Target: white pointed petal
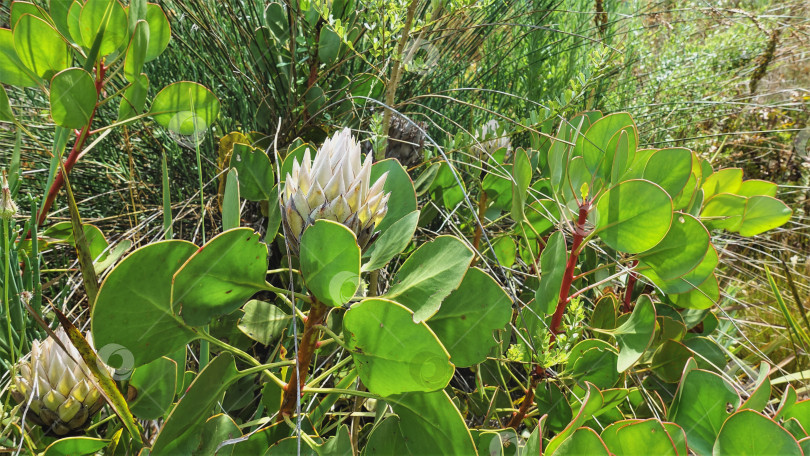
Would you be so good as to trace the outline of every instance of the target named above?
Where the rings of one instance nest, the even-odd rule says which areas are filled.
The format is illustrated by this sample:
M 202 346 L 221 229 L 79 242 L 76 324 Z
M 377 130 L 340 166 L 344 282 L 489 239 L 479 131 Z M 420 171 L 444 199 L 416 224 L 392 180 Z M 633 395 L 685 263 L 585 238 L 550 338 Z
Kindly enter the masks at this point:
M 301 214 L 308 214 L 311 210 L 303 193 L 299 190 L 294 194 L 292 196 L 292 200 L 295 210 Z
M 388 174 L 386 171 L 374 184 L 369 190 L 368 197 L 370 198 L 378 194 L 382 193 Z
M 325 196 L 324 191 L 316 181 L 308 194 L 307 198 L 308 208 L 315 208 L 323 204 L 326 200 Z
M 335 216 L 338 222 L 344 222 L 351 216 L 352 212 L 347 201 L 346 200 L 343 195 L 339 195 L 337 199 L 331 204 L 331 211 Z

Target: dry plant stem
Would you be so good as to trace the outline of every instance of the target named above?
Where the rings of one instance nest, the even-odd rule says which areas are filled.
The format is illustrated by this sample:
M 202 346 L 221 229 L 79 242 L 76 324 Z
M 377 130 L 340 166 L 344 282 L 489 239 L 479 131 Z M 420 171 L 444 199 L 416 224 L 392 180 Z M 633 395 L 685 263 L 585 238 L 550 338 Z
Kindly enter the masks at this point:
M 631 312 L 632 310 L 631 305 L 633 289 L 638 278 L 637 272 L 630 272 L 630 276 L 629 276 L 625 290 L 623 303 L 625 312 Z M 639 260 L 634 260 L 631 266 L 631 270 L 637 266 Z
M 553 315 L 551 325 L 551 341 L 555 340 L 556 336 L 560 331 L 560 327 L 569 297 L 570 290 L 573 280 L 579 252 L 582 242 L 586 235 L 585 226 L 588 214 L 591 206 L 589 201 L 584 201 L 579 208 L 578 218 L 574 230 L 573 241 L 570 254 L 567 261 L 557 307 Z
M 328 307 L 313 297 L 311 307 L 306 320 L 301 341 L 299 345 L 297 360 L 297 365 L 293 367 L 289 380 L 284 389 L 282 401 L 276 421 L 283 421 L 285 416 L 290 416 L 295 408 L 297 401 L 297 396 L 299 388 L 303 392 L 311 361 L 319 339 L 320 331 L 317 327 L 323 323 L 328 312 Z
M 65 178 L 62 172 L 69 173 L 77 162 L 88 136 L 98 105 L 97 103 L 91 114 L 87 123 L 79 133 L 69 154 L 64 164 L 64 168 L 59 170 L 49 190 L 45 200 L 41 207 L 37 221 L 38 225 L 42 225 L 45 221 L 48 213 L 59 191 L 64 184 Z M 104 85 L 104 79 L 107 69 L 102 62 L 97 68 L 95 86 L 99 99 Z
M 391 74 L 386 92 L 385 103 L 388 108 L 384 110 L 382 125 L 382 135 L 388 135 L 392 113 L 390 108 L 394 105 L 395 96 L 401 73 L 401 66 L 402 54 L 409 37 L 410 31 L 412 26 L 416 8 L 418 4 L 418 0 L 411 0 L 407 10 L 406 20 L 401 33 L 393 59 Z M 385 158 L 385 147 L 381 147 L 376 153 L 376 159 L 381 160 Z

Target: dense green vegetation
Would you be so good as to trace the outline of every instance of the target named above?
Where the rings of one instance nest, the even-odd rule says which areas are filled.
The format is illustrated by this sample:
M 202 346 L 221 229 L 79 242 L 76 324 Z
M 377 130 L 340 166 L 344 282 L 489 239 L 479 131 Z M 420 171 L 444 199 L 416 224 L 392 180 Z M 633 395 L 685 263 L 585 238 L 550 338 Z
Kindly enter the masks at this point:
M 260 1 L 31 0 L 0 4 L 0 153 L 4 174 L 0 208 L 0 302 L 0 446 L 20 454 L 229 454 L 552 454 L 804 454 L 810 451 L 810 401 L 807 397 L 810 285 L 807 197 L 810 181 L 809 7 L 803 1 L 629 2 L 535 0 L 531 2 L 410 0 Z

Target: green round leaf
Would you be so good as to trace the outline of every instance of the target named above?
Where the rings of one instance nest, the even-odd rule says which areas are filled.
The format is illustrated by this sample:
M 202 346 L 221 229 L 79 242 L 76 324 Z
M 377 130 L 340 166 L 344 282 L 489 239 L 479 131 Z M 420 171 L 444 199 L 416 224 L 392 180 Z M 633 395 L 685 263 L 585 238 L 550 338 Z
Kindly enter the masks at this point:
M 654 269 L 646 269 L 641 272 L 664 292 L 668 294 L 685 293 L 695 289 L 705 282 L 714 272 L 715 268 L 719 263 L 719 258 L 715 248 L 710 244 L 705 256 L 697 266 L 686 274 L 680 277 L 670 280 L 665 280 L 659 277 Z
M 14 114 L 13 114 L 8 96 L 4 86 L 0 86 L 0 122 L 14 122 Z
M 688 214 L 676 213 L 670 229 L 663 240 L 653 248 L 638 255 L 642 268 L 648 266 L 654 269 L 658 277 L 664 280 L 672 280 L 683 276 L 697 267 L 709 251 L 710 235 L 707 229 L 694 217 Z
M 596 204 L 596 224 L 595 231 L 608 246 L 617 250 L 628 253 L 639 253 L 650 249 L 659 243 L 666 235 L 670 228 L 673 216 L 671 199 L 668 194 L 656 184 L 642 180 L 629 180 L 614 186 L 600 197 Z
M 42 456 L 78 456 L 94 454 L 109 444 L 109 440 L 100 439 L 85 437 L 67 437 L 58 440 L 50 444 L 45 450 Z
M 220 108 L 220 102 L 212 92 L 203 86 L 194 82 L 182 81 L 167 86 L 156 95 L 149 112 L 157 123 L 177 133 L 184 135 L 191 135 L 207 129 L 217 118 Z
M 565 456 L 588 455 L 598 456 L 601 455 L 607 456 L 611 453 L 609 453 L 605 444 L 596 432 L 589 428 L 583 427 L 574 431 L 568 438 L 564 440 L 553 454 L 555 456 Z
M 140 366 L 182 347 L 195 338 L 194 334 L 181 320 L 171 312 L 171 294 L 172 276 L 198 248 L 190 242 L 173 240 L 150 244 L 135 251 L 127 257 L 112 270 L 102 284 L 91 317 L 93 339 L 98 350 L 108 345 L 121 347 L 132 353 L 134 367 Z
M 172 410 L 155 439 L 151 454 L 177 454 L 179 449 L 185 447 L 189 444 L 188 440 L 192 438 L 196 447 L 201 439 L 202 432 L 201 428 L 215 406 L 221 399 L 226 389 L 239 378 L 233 356 L 227 351 L 212 360 L 200 373 L 191 384 L 187 392 Z
M 435 239 L 420 246 L 404 263 L 394 277 L 392 286 L 384 297 L 398 301 L 414 312 L 414 321 L 418 322 L 426 320 L 437 312 L 444 298 L 460 285 L 473 257 L 473 253 L 468 246 L 457 238 L 450 236 L 440 236 Z
M 803 453 L 797 441 L 789 432 L 772 420 L 755 411 L 749 410 L 741 410 L 729 417 L 723 425 L 713 447 L 713 455 L 720 456 L 730 455 L 739 456 L 780 455 L 794 455 L 799 456 Z
M 319 220 L 306 229 L 301 239 L 300 254 L 301 272 L 307 287 L 317 299 L 329 306 L 338 307 L 347 302 L 353 297 L 360 283 L 360 261 L 361 253 L 354 233 L 343 225 L 336 222 L 325 220 Z
M 680 307 L 690 309 L 708 309 L 718 302 L 720 295 L 718 282 L 716 276 L 713 274 L 696 288 L 681 294 L 673 294 L 669 296 L 673 303 Z
M 439 454 L 444 455 L 472 455 L 476 454 L 475 446 L 473 440 L 461 414 L 445 391 L 438 391 L 430 393 L 415 393 L 392 396 L 386 399 L 400 419 L 400 428 L 405 438 L 405 442 L 408 452 L 402 454 L 423 455 Z
M 558 231 L 550 236 L 540 258 L 541 274 L 539 287 L 536 291 L 534 309 L 539 314 L 554 314 L 558 303 L 567 261 L 567 255 L 565 238 L 562 232 Z
M 74 0 L 70 5 L 67 15 L 65 19 L 69 34 L 65 36 L 72 40 L 73 43 L 78 44 L 83 43 L 80 27 L 80 22 L 81 11 L 83 7 L 83 2 L 79 0 Z
M 56 124 L 65 128 L 74 129 L 82 128 L 89 122 L 95 108 L 97 100 L 97 93 L 94 81 L 91 75 L 81 68 L 70 68 L 56 74 L 51 81 L 50 100 L 52 118 Z
M 584 385 L 586 392 L 584 399 L 582 399 L 579 411 L 575 417 L 564 430 L 551 439 L 545 449 L 544 454 L 553 455 L 557 448 L 572 434 L 588 420 L 592 417 L 594 413 L 601 409 L 604 403 L 604 399 L 599 389 L 589 382 Z
M 7 84 L 18 87 L 37 87 L 39 78 L 33 72 L 26 67 L 20 59 L 14 47 L 14 42 L 11 30 L 0 28 L 0 58 L 0 83 Z
M 492 241 L 492 246 L 495 253 L 495 256 L 498 262 L 502 267 L 511 268 L 515 263 L 517 252 L 517 248 L 513 239 L 509 236 L 502 236 Z
M 244 198 L 250 201 L 267 201 L 272 193 L 275 181 L 274 178 L 273 167 L 268 156 L 264 151 L 242 144 L 234 144 L 233 151 L 230 162 L 231 167 L 237 169 L 239 177 L 239 183 L 240 195 Z
M 562 431 L 571 421 L 573 417 L 572 409 L 565 396 L 557 384 L 549 382 L 540 382 L 535 389 L 535 400 L 540 416 L 545 415 L 549 415 L 546 424 L 551 431 L 558 432 Z
M 403 217 L 392 225 L 373 242 L 367 250 L 363 253 L 363 257 L 369 259 L 362 267 L 362 271 L 371 271 L 383 267 L 392 259 L 406 248 L 410 243 L 413 237 L 419 218 L 420 211 L 415 211 Z
M 641 358 L 653 339 L 655 329 L 656 317 L 655 308 L 648 295 L 642 295 L 637 301 L 630 318 L 612 332 L 617 341 L 619 348 L 617 368 L 619 372 L 623 372 L 631 367 Z
M 99 51 L 99 56 L 105 56 L 115 51 L 124 45 L 129 36 L 129 31 L 127 15 L 124 8 L 118 0 L 87 0 L 81 11 L 79 19 L 79 28 L 81 36 L 81 43 L 87 48 L 91 48 L 98 34 L 103 30 L 103 35 Z M 104 23 L 105 14 L 109 8 L 111 10 L 108 21 Z
M 424 323 L 414 323 L 412 312 L 400 304 L 383 299 L 367 299 L 350 307 L 343 319 L 343 329 L 347 344 L 350 348 L 361 379 L 371 392 L 382 396 L 419 391 L 426 392 L 439 390 L 447 386 L 454 372 L 454 367 L 449 361 L 450 356 L 431 329 Z
M 120 102 L 118 116 L 119 121 L 127 119 L 143 113 L 149 85 L 149 80 L 146 74 L 141 73 L 137 80 L 133 81 L 131 85 L 125 90 Z
M 748 198 L 729 193 L 720 193 L 706 200 L 700 215 L 701 221 L 710 229 L 724 229 L 735 232 L 739 230 L 745 210 Z
M 662 149 L 652 154 L 649 159 L 644 171 L 644 179 L 655 183 L 662 187 L 673 199 L 681 193 L 690 177 L 692 170 L 692 151 L 682 148 L 671 148 L 669 149 Z
M 653 372 L 662 380 L 669 383 L 675 383 L 679 381 L 683 372 L 685 363 L 694 355 L 689 349 L 681 343 L 671 339 L 665 341 L 653 356 L 652 363 L 650 367 Z
M 133 414 L 140 419 L 157 419 L 162 417 L 171 405 L 175 395 L 177 368 L 176 362 L 166 357 L 161 357 L 145 365 L 136 368 L 129 380 L 129 385 L 135 389 L 137 394 L 134 400 L 128 404 Z
M 251 300 L 244 307 L 244 314 L 237 327 L 246 335 L 252 339 L 264 345 L 268 345 L 283 332 L 284 329 L 288 327 L 292 316 L 286 313 L 278 307 L 266 302 L 255 300 Z
M 528 155 L 524 149 L 520 148 L 514 152 L 514 159 L 512 178 L 512 190 L 511 215 L 514 221 L 521 222 L 525 219 L 524 209 L 528 190 L 531 180 L 533 170 Z
M 620 374 L 617 369 L 618 356 L 614 350 L 595 347 L 584 351 L 575 361 L 571 370 L 572 377 L 579 385 L 584 387 L 586 382 L 592 383 L 598 388 L 603 389 L 612 387 L 619 379 Z
M 638 142 L 638 136 L 635 124 L 631 116 L 625 112 L 621 112 L 608 115 L 596 120 L 584 134 L 576 138 L 576 145 L 574 151 L 574 156 L 583 156 L 586 165 L 591 174 L 603 178 L 610 177 L 614 162 L 616 147 L 611 148 L 610 144 L 615 135 L 621 131 L 627 132 L 627 149 L 635 152 Z
M 707 200 L 713 196 L 722 193 L 736 194 L 742 185 L 743 171 L 741 168 L 726 168 L 713 173 L 702 173 L 705 178 L 701 186 L 704 193 L 704 198 Z
M 774 183 L 762 180 L 754 179 L 743 181 L 739 189 L 737 190 L 736 194 L 747 197 L 758 196 L 765 196 L 776 197 L 778 186 Z
M 155 3 L 148 3 L 146 11 L 146 20 L 149 25 L 149 44 L 146 53 L 145 62 L 152 61 L 164 52 L 168 45 L 171 37 L 171 29 L 169 21 L 160 5 Z
M 51 25 L 54 25 L 53 21 L 46 11 L 39 6 L 31 2 L 17 0 L 11 2 L 11 7 L 9 23 L 13 31 L 16 24 L 23 15 L 28 14 L 41 19 Z
M 199 446 L 196 448 L 197 454 L 219 455 L 230 454 L 226 449 L 233 448 L 231 445 L 225 446 L 220 451 L 219 446 L 226 441 L 242 437 L 242 433 L 239 427 L 230 416 L 223 414 L 218 414 L 206 420 L 199 434 L 201 438 Z
M 321 28 L 318 40 L 318 59 L 328 65 L 334 64 L 337 59 L 341 44 L 341 37 L 327 24 Z
M 172 310 L 177 315 L 181 315 L 184 321 L 191 326 L 202 326 L 208 324 L 212 318 L 229 313 L 243 305 L 251 296 L 265 287 L 266 283 L 265 278 L 267 266 L 267 246 L 263 243 L 260 235 L 249 228 L 237 228 L 222 233 L 209 241 L 192 255 L 173 277 L 172 296 Z
M 71 57 L 68 45 L 62 38 L 60 34 L 46 22 L 27 13 L 19 19 L 13 32 L 14 47 L 21 62 L 36 75 L 48 79 L 58 72 L 70 67 Z M 3 66 L 8 65 L 4 62 Z
M 384 192 L 390 192 L 391 194 L 388 204 L 388 211 L 386 215 L 375 228 L 382 233 L 399 220 L 417 209 L 416 197 L 413 183 L 406 171 L 397 159 L 386 159 L 372 164 L 371 177 L 371 182 L 376 182 L 376 180 L 386 172 L 388 173 L 384 187 Z
M 783 225 L 789 221 L 793 212 L 786 204 L 779 200 L 770 196 L 763 196 L 759 195 L 748 198 L 739 229 L 740 235 L 748 237 L 757 235 Z
M 493 331 L 502 329 L 509 323 L 512 313 L 511 300 L 504 290 L 489 275 L 477 268 L 471 268 L 467 272 L 459 287 L 444 300 L 438 312 L 429 319 L 428 324 L 451 355 L 451 361 L 458 367 L 467 367 L 485 361 L 488 353 L 497 343 L 493 336 Z
M 656 419 L 648 419 L 646 420 L 626 420 L 615 422 L 602 431 L 601 436 L 611 453 L 617 456 L 627 456 L 645 454 L 665 456 L 679 456 L 672 437 L 667 431 L 662 422 Z
M 363 450 L 363 454 L 368 456 L 385 455 L 392 455 L 406 454 L 407 449 L 405 437 L 400 429 L 399 417 L 393 415 L 384 419 L 377 425 L 372 430 L 368 437 L 368 441 Z
M 136 25 L 126 52 L 124 70 L 124 74 L 127 80 L 131 82 L 136 82 L 142 71 L 144 65 L 146 53 L 148 45 L 149 35 L 149 24 L 144 20 L 139 20 Z
M 669 419 L 684 429 L 690 449 L 701 455 L 710 455 L 718 433 L 726 419 L 740 406 L 740 398 L 733 386 L 718 375 L 704 370 L 695 369 L 687 372 L 682 379 L 668 414 Z

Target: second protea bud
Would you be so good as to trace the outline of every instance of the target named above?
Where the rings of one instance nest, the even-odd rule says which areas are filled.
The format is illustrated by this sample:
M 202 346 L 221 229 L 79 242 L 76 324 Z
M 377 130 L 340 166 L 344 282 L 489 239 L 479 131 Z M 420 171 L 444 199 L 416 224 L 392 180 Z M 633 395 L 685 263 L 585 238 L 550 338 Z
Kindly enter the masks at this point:
M 362 249 L 369 245 L 376 236 L 375 228 L 387 213 L 387 206 L 390 194 L 383 191 L 387 172 L 371 184 L 372 155 L 368 156 L 361 165 L 361 148 L 348 129 L 344 129 L 327 139 L 311 161 L 309 149 L 305 153 L 301 163 L 294 159 L 292 172 L 287 174 L 282 199 L 283 209 L 282 217 L 288 244 L 293 254 L 298 254 L 300 239 L 306 227 L 321 219 L 332 220 L 345 225 L 356 234 L 358 244 Z
M 500 149 L 506 149 L 506 157 L 511 153 L 511 143 L 508 137 L 503 133 L 497 120 L 492 119 L 482 126 L 476 133 L 476 139 L 477 143 L 474 147 L 480 157 L 486 159 Z
M 55 434 L 62 435 L 84 428 L 92 417 L 98 412 L 105 402 L 99 391 L 88 377 L 91 373 L 77 350 L 72 344 L 63 328 L 54 331 L 62 344 L 62 347 L 51 337 L 42 342 L 34 340 L 29 357 L 18 365 L 18 372 L 11 390 L 11 394 L 15 401 L 28 407 L 29 411 L 26 418 Z M 104 366 L 112 375 L 113 369 Z M 88 337 L 88 342 L 92 344 L 92 340 Z M 68 353 L 61 347 L 67 348 Z

